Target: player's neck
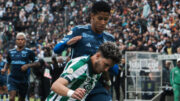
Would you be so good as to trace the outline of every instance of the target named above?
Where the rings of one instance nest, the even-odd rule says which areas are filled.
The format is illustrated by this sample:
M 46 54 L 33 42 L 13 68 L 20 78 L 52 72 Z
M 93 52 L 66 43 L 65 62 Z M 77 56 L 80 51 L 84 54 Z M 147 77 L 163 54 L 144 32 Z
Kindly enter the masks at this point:
M 17 47 L 17 51 L 22 51 L 24 48 L 25 47 Z

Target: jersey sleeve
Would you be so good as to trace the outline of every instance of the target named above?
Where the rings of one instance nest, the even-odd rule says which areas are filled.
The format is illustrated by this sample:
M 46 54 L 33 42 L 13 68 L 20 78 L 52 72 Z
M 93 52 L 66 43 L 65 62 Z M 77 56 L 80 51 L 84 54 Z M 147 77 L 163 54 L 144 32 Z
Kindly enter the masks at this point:
M 80 64 L 79 63 L 71 62 L 72 61 L 68 62 L 68 63 L 65 68 L 63 72 L 60 77 L 64 78 L 64 79 L 68 80 L 69 83 L 73 82 L 75 80 L 80 77 L 80 76 L 84 74 L 84 68 L 81 68 Z
M 61 51 L 63 51 L 69 47 L 67 44 L 68 41 L 74 37 L 79 35 L 78 31 L 78 27 L 74 27 L 61 41 L 57 44 L 55 46 L 53 50 L 56 54 L 59 54 L 63 52 Z

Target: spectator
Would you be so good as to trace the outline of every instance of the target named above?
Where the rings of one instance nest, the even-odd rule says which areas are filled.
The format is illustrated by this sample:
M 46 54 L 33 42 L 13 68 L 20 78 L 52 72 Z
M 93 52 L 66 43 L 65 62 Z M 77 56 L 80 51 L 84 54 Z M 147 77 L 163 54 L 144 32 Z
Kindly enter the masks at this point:
M 177 62 L 177 66 L 172 69 L 171 68 L 170 77 L 170 84 L 172 85 L 173 89 L 174 97 L 174 101 L 179 101 L 180 97 L 180 84 L 179 86 L 180 82 L 180 79 L 179 81 L 180 75 L 179 73 L 180 71 L 179 67 L 180 69 L 180 60 L 178 57 Z

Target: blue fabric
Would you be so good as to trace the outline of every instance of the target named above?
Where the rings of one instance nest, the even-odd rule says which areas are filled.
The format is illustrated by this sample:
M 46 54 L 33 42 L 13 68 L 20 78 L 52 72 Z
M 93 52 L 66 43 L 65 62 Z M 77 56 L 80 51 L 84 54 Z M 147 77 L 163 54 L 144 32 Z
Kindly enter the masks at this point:
M 0 86 L 6 86 L 7 84 L 7 75 L 2 76 L 4 75 L 0 75 Z
M 54 49 L 55 50 L 54 52 L 59 54 L 60 53 L 68 47 L 66 44 L 66 42 L 73 38 L 73 37 L 78 36 L 82 36 L 82 39 L 80 40 L 76 43 L 70 46 L 68 46 L 72 48 L 71 55 L 72 58 L 78 57 L 80 56 L 91 55 L 95 54 L 101 44 L 108 41 L 115 41 L 114 36 L 106 32 L 104 32 L 100 34 L 95 33 L 91 30 L 91 26 L 89 25 L 85 25 L 83 26 L 77 26 L 73 28 L 69 35 L 65 36 L 60 42 L 60 43 L 57 44 Z
M 3 74 L 1 74 L 1 71 L 0 73 L 0 86 L 6 86 L 7 82 L 7 72 L 6 72 Z M 4 68 L 5 62 L 6 61 L 1 61 L 0 63 L 0 72 L 3 68 Z
M 60 54 L 62 51 L 65 51 L 63 50 L 67 48 L 66 42 L 67 44 L 67 41 L 63 41 L 59 43 L 55 45 L 55 46 L 53 50 L 56 54 Z
M 102 34 L 98 34 L 92 31 L 91 26 L 92 25 L 81 25 L 74 27 L 70 33 L 62 39 L 60 43 L 57 44 L 60 44 L 56 46 L 54 50 L 56 50 L 55 54 L 56 52 L 60 53 L 65 49 L 69 46 L 66 45 L 65 46 L 65 42 L 67 42 L 74 37 L 78 36 L 82 36 L 82 39 L 80 40 L 76 43 L 70 46 L 72 49 L 71 54 L 71 58 L 79 57 L 80 56 L 91 55 L 95 54 L 101 44 L 108 41 L 115 42 L 114 36 L 112 34 L 105 32 L 100 33 Z M 109 93 L 108 95 L 108 91 L 104 88 L 100 82 L 98 82 L 98 83 L 94 89 L 92 90 L 90 95 L 95 93 L 99 95 L 93 96 L 91 96 L 92 101 L 95 99 L 94 101 L 98 101 L 97 98 L 98 98 L 102 101 L 109 101 L 108 98 L 111 99 Z M 113 74 L 118 74 L 117 66 L 116 66 L 112 68 Z
M 98 82 L 95 87 L 91 92 L 86 99 L 86 101 L 112 101 L 112 97 L 111 96 L 108 92 L 108 90 L 104 88 L 102 84 Z
M 7 63 L 11 65 L 10 71 L 11 70 L 9 78 L 10 78 L 14 81 L 16 82 L 23 83 L 28 82 L 30 73 L 30 68 L 27 69 L 29 70 L 23 71 L 22 72 L 21 67 L 26 64 L 33 62 L 31 61 L 35 61 L 38 59 L 35 57 L 35 53 L 31 50 L 27 48 L 23 49 L 22 51 L 18 51 L 15 49 L 13 49 L 8 52 L 7 59 Z
M 118 64 L 116 64 L 111 68 L 109 70 L 112 76 L 113 75 L 118 75 L 119 71 L 119 67 Z
M 14 90 L 18 92 L 21 97 L 26 97 L 26 96 L 28 89 L 28 83 L 18 83 L 11 79 L 9 79 L 8 82 L 8 91 L 10 91 Z

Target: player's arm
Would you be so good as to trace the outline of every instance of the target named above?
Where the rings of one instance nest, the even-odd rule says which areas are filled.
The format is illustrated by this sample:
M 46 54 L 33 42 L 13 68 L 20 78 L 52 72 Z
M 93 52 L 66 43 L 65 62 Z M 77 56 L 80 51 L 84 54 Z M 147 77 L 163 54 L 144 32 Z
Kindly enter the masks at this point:
M 43 59 L 39 59 L 38 61 L 28 64 L 23 65 L 21 68 L 22 71 L 24 71 L 28 69 L 29 68 L 40 68 L 44 66 L 45 64 L 44 60 Z
M 6 58 L 7 62 L 5 64 L 3 69 L 1 69 L 1 73 L 3 74 L 7 71 L 10 66 L 11 61 L 10 52 L 8 52 L 7 56 L 7 60 Z
M 54 49 L 53 49 L 56 54 L 59 54 L 70 46 L 74 44 L 82 38 L 82 37 L 77 30 L 79 28 L 74 27 L 76 28 L 71 29 L 73 30 L 71 31 L 67 34 L 68 35 L 64 37 L 59 43 L 55 45 Z
M 10 66 L 10 64 L 6 63 L 3 69 L 1 69 L 1 73 L 3 74 L 7 71 Z
M 85 89 L 79 88 L 75 90 L 75 91 L 70 89 L 66 86 L 68 85 L 68 80 L 65 79 L 61 77 L 55 81 L 52 85 L 51 90 L 58 94 L 58 95 L 72 97 L 72 98 L 80 100 L 84 97 L 85 93 Z
M 53 49 L 55 53 L 59 54 L 64 50 L 68 48 L 68 46 L 73 45 L 74 44 L 82 38 L 82 36 L 75 36 L 77 37 L 73 37 L 72 39 L 66 41 L 62 41 L 60 42 L 56 45 L 55 45 L 54 49 Z

